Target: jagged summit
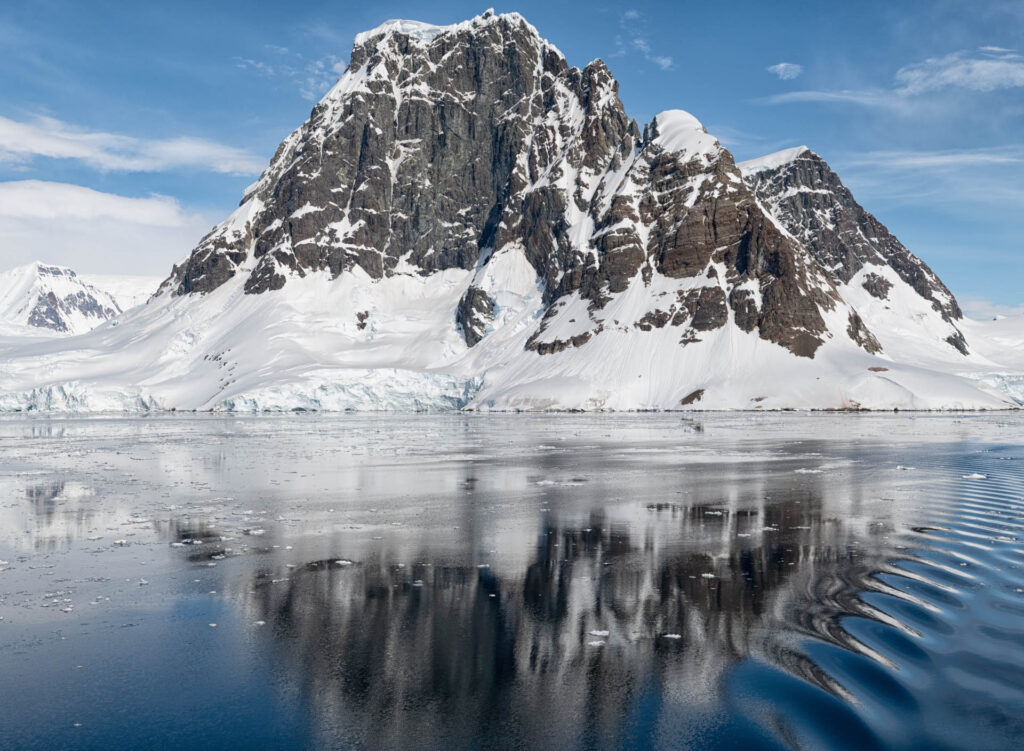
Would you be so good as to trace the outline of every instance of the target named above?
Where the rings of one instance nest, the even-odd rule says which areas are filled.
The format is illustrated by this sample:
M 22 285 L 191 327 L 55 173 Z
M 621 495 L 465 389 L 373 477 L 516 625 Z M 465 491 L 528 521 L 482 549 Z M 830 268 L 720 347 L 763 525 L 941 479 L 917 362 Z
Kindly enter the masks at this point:
M 409 19 L 389 19 L 373 29 L 358 33 L 354 39 L 354 47 L 360 47 L 390 34 L 398 34 L 420 43 L 431 44 L 440 36 L 468 30 L 475 30 L 491 24 L 500 23 L 512 24 L 525 27 L 535 36 L 540 38 L 539 32 L 519 13 L 513 12 L 496 14 L 492 7 L 476 17 L 455 24 L 437 25 Z M 550 44 L 545 40 L 545 44 Z
M 943 372 L 920 367 L 921 354 L 955 349 L 927 337 L 908 355 L 898 316 L 937 304 L 952 318 L 954 301 L 932 284 L 929 297 L 901 295 L 919 277 L 895 246 L 874 250 L 857 245 L 839 216 L 806 211 L 813 181 L 830 179 L 813 159 L 798 158 L 743 176 L 730 153 L 688 112 L 667 109 L 640 129 L 623 107 L 615 78 L 600 59 L 576 68 L 518 14 L 487 14 L 451 27 L 393 21 L 357 37 L 348 69 L 301 126 L 286 138 L 234 214 L 210 232 L 171 274 L 150 303 L 91 345 L 105 355 L 81 378 L 82 354 L 54 348 L 9 356 L 0 383 L 14 405 L 104 404 L 209 409 L 471 408 L 476 409 L 879 408 L 1002 406 L 1006 399 Z M 883 300 L 867 294 L 888 282 L 895 290 Z M 866 219 L 856 225 L 870 237 L 881 237 Z
M 737 166 L 745 176 L 751 175 L 761 171 L 778 169 L 806 155 L 815 156 L 807 146 L 798 146 L 778 151 L 758 158 L 737 163 Z

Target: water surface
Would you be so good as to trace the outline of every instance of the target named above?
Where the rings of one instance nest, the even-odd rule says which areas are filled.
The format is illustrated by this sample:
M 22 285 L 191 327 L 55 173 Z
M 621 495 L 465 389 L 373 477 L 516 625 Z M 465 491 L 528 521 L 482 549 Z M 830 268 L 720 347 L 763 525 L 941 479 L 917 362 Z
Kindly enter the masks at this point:
M 233 748 L 499 749 L 770 748 L 1017 749 L 1024 741 L 1024 420 L 1016 415 L 675 415 L 162 417 L 127 419 L 0 419 L 0 749 Z

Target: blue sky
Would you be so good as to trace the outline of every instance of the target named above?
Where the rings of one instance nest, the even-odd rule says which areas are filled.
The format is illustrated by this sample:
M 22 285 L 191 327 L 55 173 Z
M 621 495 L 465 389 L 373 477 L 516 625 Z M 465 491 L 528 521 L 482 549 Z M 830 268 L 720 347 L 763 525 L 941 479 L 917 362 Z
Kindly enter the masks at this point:
M 1020 0 L 901 2 L 697 2 L 611 4 L 598 2 L 524 2 L 495 8 L 522 13 L 577 66 L 602 57 L 617 77 L 626 110 L 642 124 L 664 108 L 692 111 L 740 160 L 803 143 L 827 159 L 861 202 L 936 270 L 970 311 L 978 315 L 1024 307 L 1024 7 Z M 140 2 L 9 0 L 0 6 L 0 250 L 0 269 L 39 259 L 68 264 L 82 271 L 165 274 L 209 228 L 229 213 L 284 137 L 307 117 L 312 105 L 344 70 L 355 33 L 396 17 L 448 24 L 476 15 L 486 7 L 464 2 Z

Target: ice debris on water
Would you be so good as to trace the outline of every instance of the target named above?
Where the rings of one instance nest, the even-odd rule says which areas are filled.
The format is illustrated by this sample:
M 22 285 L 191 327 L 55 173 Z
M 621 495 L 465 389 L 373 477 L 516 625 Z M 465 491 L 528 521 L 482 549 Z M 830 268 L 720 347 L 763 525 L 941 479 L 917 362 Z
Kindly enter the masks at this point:
M 682 638 L 681 634 L 673 633 L 667 633 L 662 635 L 662 638 L 668 639 L 677 640 Z
M 602 637 L 606 637 L 610 634 L 608 630 L 589 630 L 589 635 L 593 636 Z
M 987 476 L 985 474 L 975 473 L 963 475 L 962 476 L 963 479 L 969 479 L 973 480 L 978 479 L 987 479 Z
M 588 646 L 596 647 L 603 646 L 606 642 L 602 640 L 593 640 L 595 641 L 591 641 L 587 642 Z

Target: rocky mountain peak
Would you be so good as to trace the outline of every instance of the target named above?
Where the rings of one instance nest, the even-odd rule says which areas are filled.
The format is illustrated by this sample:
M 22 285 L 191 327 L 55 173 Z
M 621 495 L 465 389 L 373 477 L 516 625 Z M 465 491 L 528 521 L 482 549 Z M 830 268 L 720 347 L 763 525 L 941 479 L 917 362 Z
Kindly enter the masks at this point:
M 886 227 L 860 205 L 825 160 L 802 145 L 739 164 L 745 179 L 759 200 L 779 223 L 802 244 L 841 289 L 853 286 L 864 291 L 877 300 L 897 306 L 891 299 L 894 286 L 905 287 L 935 313 L 935 330 L 942 330 L 947 344 L 964 355 L 968 353 L 966 341 L 956 324 L 963 315 L 953 295 L 931 269 L 893 236 Z
M 424 278 L 455 269 L 468 274 L 462 296 L 449 315 L 467 347 L 476 347 L 494 328 L 498 304 L 489 278 L 492 259 L 516 255 L 533 269 L 544 308 L 525 348 L 542 356 L 583 347 L 610 330 L 647 332 L 666 327 L 677 329 L 677 347 L 701 344 L 713 332 L 732 327 L 811 359 L 826 341 L 840 340 L 869 353 L 881 353 L 882 345 L 839 288 L 879 253 L 912 277 L 914 264 L 893 261 L 894 250 L 844 249 L 854 241 L 848 231 L 825 236 L 821 227 L 795 223 L 768 194 L 799 195 L 806 180 L 845 190 L 824 163 L 803 146 L 743 166 L 747 181 L 729 153 L 689 112 L 663 111 L 641 130 L 623 109 L 615 78 L 601 59 L 577 69 L 518 14 L 485 14 L 459 24 L 441 26 L 394 20 L 356 37 L 349 68 L 301 126 L 287 138 L 231 218 L 213 230 L 165 283 L 162 290 L 179 295 L 211 292 L 233 280 L 249 295 L 278 291 L 309 274 L 353 274 L 376 281 L 406 274 Z M 625 313 L 619 303 L 638 294 L 659 297 Z

